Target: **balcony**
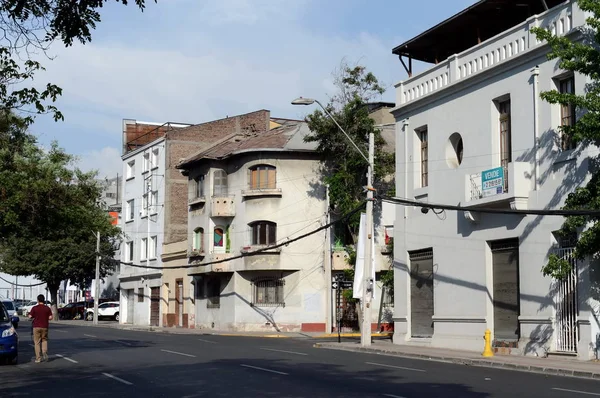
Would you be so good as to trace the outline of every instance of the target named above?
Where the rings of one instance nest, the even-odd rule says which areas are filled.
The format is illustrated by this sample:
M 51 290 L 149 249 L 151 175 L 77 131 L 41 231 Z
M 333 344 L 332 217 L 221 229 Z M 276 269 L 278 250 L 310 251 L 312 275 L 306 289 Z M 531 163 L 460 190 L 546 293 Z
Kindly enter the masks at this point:
M 332 254 L 332 270 L 344 270 L 349 269 L 351 268 L 347 261 L 349 257 L 348 253 L 346 251 L 342 250 L 334 250 Z
M 282 197 L 282 192 L 281 188 L 250 188 L 246 190 L 242 190 L 241 194 L 243 198 L 262 197 Z
M 203 204 L 206 202 L 206 198 L 203 196 L 200 196 L 196 197 L 188 199 L 188 205 L 191 206 L 202 204 Z
M 571 33 L 575 27 L 585 24 L 585 14 L 571 2 L 566 2 L 562 5 L 555 7 L 543 13 L 531 17 L 522 23 L 460 53 L 452 56 L 429 69 L 402 82 L 396 84 L 396 103 L 399 108 L 443 90 L 451 86 L 506 63 L 532 51 L 542 45 L 529 30 L 534 27 L 542 27 L 562 36 Z
M 530 162 L 510 162 L 506 168 L 502 167 L 494 168 L 477 173 L 465 176 L 465 201 L 464 206 L 469 207 L 509 207 L 515 210 L 527 210 L 528 206 L 529 193 L 532 188 L 532 174 Z
M 194 275 L 208 273 L 214 273 L 233 272 L 233 268 L 231 266 L 231 262 L 226 260 L 234 255 L 231 253 L 213 253 L 209 256 L 209 260 L 206 262 L 222 261 L 215 264 L 199 264 L 194 267 L 188 268 L 188 275 Z
M 212 196 L 211 215 L 213 217 L 235 217 L 236 212 L 235 206 L 234 195 L 220 195 L 216 196 Z

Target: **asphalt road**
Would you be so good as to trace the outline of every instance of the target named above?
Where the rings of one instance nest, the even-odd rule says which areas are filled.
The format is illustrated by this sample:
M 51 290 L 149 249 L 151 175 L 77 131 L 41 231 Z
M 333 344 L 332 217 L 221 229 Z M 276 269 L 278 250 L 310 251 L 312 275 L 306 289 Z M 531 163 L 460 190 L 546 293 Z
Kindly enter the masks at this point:
M 562 397 L 600 397 L 600 381 L 473 367 L 429 361 L 313 348 L 314 340 L 304 339 L 234 337 L 209 335 L 183 335 L 140 332 L 103 328 L 73 326 L 66 322 L 50 327 L 50 362 L 35 364 L 29 324 L 23 321 L 20 330 L 20 362 L 17 366 L 0 365 L 0 397 L 107 397 L 237 397 L 345 397 L 413 398 L 446 397 L 468 398 L 501 397 L 555 398 Z

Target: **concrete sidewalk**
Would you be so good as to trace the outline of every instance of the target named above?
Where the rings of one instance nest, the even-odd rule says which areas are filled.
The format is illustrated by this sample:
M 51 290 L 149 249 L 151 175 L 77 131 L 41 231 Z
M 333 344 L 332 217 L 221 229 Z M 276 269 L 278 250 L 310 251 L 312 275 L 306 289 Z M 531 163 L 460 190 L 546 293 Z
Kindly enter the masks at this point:
M 394 344 L 388 340 L 374 340 L 371 347 L 362 347 L 359 342 L 350 342 L 334 343 L 328 342 L 316 343 L 314 347 L 350 351 L 428 360 L 473 366 L 500 368 L 514 370 L 591 379 L 600 380 L 600 361 L 583 361 L 511 355 L 501 355 L 488 358 L 482 357 L 481 353 L 437 348 Z
M 171 334 L 198 335 L 213 335 L 226 336 L 249 337 L 274 338 L 298 338 L 331 339 L 338 337 L 337 333 L 301 332 L 279 332 L 275 331 L 253 332 L 246 332 L 224 331 L 209 329 L 194 329 L 174 327 L 162 327 L 121 324 L 114 321 L 99 321 L 99 325 L 94 325 L 92 321 L 76 320 L 64 320 L 52 324 L 70 326 L 71 325 L 93 327 L 102 327 L 123 330 L 141 331 Z M 361 333 L 341 333 L 339 337 L 348 338 L 359 338 Z M 373 333 L 373 338 L 377 339 L 382 338 L 390 338 L 392 333 Z

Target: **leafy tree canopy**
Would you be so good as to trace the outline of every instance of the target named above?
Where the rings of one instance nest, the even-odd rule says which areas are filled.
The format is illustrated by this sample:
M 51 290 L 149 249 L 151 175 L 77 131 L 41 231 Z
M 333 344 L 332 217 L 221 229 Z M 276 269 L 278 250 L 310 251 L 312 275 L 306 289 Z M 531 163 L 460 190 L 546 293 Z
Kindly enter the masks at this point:
M 95 178 L 95 173 L 84 173 L 73 167 L 74 158 L 67 154 L 54 143 L 47 151 L 38 146 L 35 137 L 25 131 L 27 123 L 13 115 L 4 115 L 0 121 L 0 270 L 15 275 L 32 275 L 46 283 L 55 303 L 60 282 L 68 279 L 81 286 L 90 281 L 95 272 L 96 246 L 96 230 L 101 232 L 101 276 L 105 276 L 114 269 L 115 263 L 111 261 L 119 244 L 120 230 L 111 224 L 108 214 L 102 207 L 101 198 L 102 188 Z
M 383 150 L 385 142 L 369 113 L 367 104 L 380 97 L 384 90 L 375 76 L 363 66 L 350 67 L 343 61 L 341 67 L 334 75 L 335 81 L 338 91 L 325 106 L 332 115 L 366 156 L 368 152 L 368 138 L 371 131 L 375 133 L 375 160 L 373 185 L 379 192 L 389 189 L 386 180 L 394 171 L 394 153 L 388 153 Z M 318 143 L 317 150 L 323 160 L 321 173 L 323 182 L 329 186 L 330 203 L 333 216 L 338 217 L 348 213 L 366 198 L 365 186 L 368 164 L 343 134 L 332 119 L 318 108 L 306 118 L 311 134 L 306 137 L 305 141 Z M 345 243 L 356 240 L 361 215 L 357 213 L 345 224 L 346 231 L 336 231 Z
M 586 27 L 581 30 L 582 36 L 578 36 L 575 40 L 564 36 L 557 36 L 542 28 L 531 29 L 539 40 L 545 41 L 552 47 L 547 59 L 558 59 L 559 68 L 575 73 L 579 76 L 585 76 L 588 81 L 585 92 L 581 94 L 560 93 L 556 90 L 542 92 L 540 97 L 551 104 L 574 105 L 578 116 L 576 122 L 571 126 L 563 126 L 559 128 L 564 134 L 582 145 L 600 145 L 600 49 L 600 0 L 577 0 L 579 7 L 589 13 Z M 600 247 L 600 227 L 598 216 L 568 216 L 560 231 L 560 236 L 567 237 L 581 231 L 575 247 L 575 256 L 580 259 L 590 256 L 596 256 Z M 565 202 L 564 209 L 585 209 L 596 210 L 600 209 L 600 174 L 597 167 L 591 170 L 591 177 L 585 186 L 576 188 L 574 192 L 569 194 Z M 571 270 L 571 264 L 565 259 L 552 254 L 542 270 L 544 274 L 560 279 L 569 274 Z M 589 164 L 597 163 L 600 159 L 596 157 Z
M 127 5 L 128 0 L 0 0 L 0 29 L 2 33 L 0 44 L 0 111 L 7 112 L 18 111 L 25 114 L 24 122 L 31 124 L 35 114 L 52 114 L 56 121 L 64 119 L 62 113 L 52 104 L 62 92 L 60 88 L 53 84 L 46 84 L 44 88 L 30 86 L 36 72 L 43 69 L 42 64 L 34 59 L 33 55 L 46 52 L 54 41 L 59 40 L 66 46 L 71 46 L 75 40 L 84 44 L 91 41 L 91 32 L 101 20 L 99 11 L 106 2 L 113 1 Z M 143 11 L 146 0 L 134 0 L 135 4 Z

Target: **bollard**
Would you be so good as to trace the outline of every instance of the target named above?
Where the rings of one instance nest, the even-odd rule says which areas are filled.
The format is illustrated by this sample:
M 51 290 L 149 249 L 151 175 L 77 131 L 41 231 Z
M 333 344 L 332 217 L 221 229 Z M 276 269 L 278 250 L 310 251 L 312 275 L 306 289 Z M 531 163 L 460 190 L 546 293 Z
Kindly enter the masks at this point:
M 495 355 L 494 354 L 491 347 L 491 332 L 488 328 L 485 332 L 485 336 L 484 337 L 485 343 L 484 350 L 482 354 L 483 357 L 492 357 Z

